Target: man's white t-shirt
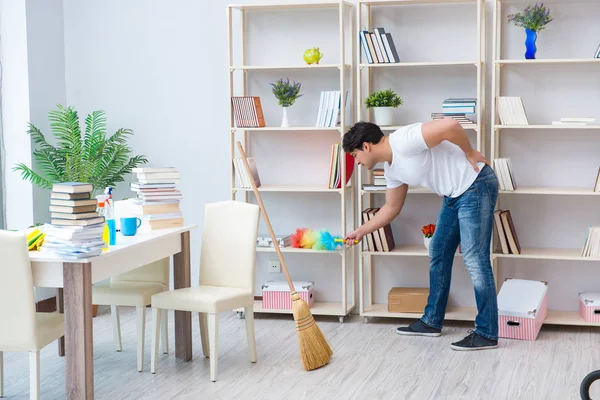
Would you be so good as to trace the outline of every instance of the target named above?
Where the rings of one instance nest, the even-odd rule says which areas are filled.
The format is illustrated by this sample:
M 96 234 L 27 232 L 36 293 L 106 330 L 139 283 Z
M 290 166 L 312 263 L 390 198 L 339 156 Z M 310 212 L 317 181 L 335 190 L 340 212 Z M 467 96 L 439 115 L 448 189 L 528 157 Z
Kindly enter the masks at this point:
M 412 186 L 423 186 L 442 196 L 457 197 L 466 191 L 474 181 L 478 174 L 468 160 L 460 147 L 448 141 L 442 141 L 439 145 L 429 148 L 424 140 L 421 129 L 422 123 L 416 123 L 401 128 L 390 134 L 389 141 L 393 154 L 392 163 L 384 162 L 384 173 L 388 188 L 395 188 L 405 184 Z M 478 166 L 480 170 L 485 164 L 479 161 Z

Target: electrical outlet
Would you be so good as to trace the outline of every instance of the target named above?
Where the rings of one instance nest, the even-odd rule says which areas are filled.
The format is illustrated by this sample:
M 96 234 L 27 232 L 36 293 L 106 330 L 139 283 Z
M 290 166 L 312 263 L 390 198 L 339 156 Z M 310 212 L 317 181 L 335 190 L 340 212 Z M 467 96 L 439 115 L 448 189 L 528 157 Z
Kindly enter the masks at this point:
M 279 273 L 281 272 L 281 268 L 280 261 L 278 260 L 269 260 L 268 269 L 270 273 Z

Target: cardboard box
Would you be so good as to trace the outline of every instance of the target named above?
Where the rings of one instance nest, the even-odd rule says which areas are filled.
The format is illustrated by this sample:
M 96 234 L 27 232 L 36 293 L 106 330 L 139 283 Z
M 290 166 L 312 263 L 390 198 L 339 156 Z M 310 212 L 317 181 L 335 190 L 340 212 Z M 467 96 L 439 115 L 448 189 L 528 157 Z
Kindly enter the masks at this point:
M 426 305 L 429 293 L 429 288 L 394 287 L 389 291 L 388 298 L 388 312 L 414 312 L 416 313 L 423 312 Z
M 287 281 L 269 281 L 262 285 L 262 305 L 263 309 L 292 309 L 292 303 L 289 286 Z M 298 281 L 293 281 L 294 287 L 302 299 L 306 302 L 309 307 L 313 306 L 314 300 L 314 282 Z
M 499 337 L 506 338 L 526 340 L 535 340 L 547 315 L 547 303 L 548 299 L 547 286 L 547 282 L 529 280 L 513 279 L 506 279 L 501 288 L 498 297 Z
M 581 316 L 585 322 L 593 322 L 595 323 L 600 322 L 600 293 L 593 293 L 585 292 L 579 294 L 579 311 Z

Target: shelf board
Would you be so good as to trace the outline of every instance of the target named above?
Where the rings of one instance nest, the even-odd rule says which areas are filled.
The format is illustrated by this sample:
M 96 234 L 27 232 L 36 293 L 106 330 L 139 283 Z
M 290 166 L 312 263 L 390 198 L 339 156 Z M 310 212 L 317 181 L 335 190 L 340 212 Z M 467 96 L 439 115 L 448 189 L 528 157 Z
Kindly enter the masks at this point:
M 392 130 L 394 131 L 398 129 L 405 127 L 401 125 L 398 126 L 380 126 L 380 129 L 383 131 L 388 131 Z M 463 129 L 468 130 L 472 130 L 476 131 L 478 130 L 478 126 L 475 124 L 464 124 L 466 125 L 462 125 Z
M 269 3 L 257 4 L 229 5 L 230 8 L 241 10 L 261 10 L 265 11 L 299 9 L 311 9 L 334 8 L 338 8 L 342 4 L 349 9 L 353 4 L 346 1 L 341 2 L 339 1 L 321 1 L 319 2 L 308 2 L 286 3 Z
M 270 131 L 268 132 L 275 131 L 340 131 L 341 127 L 337 126 L 338 127 L 322 127 L 306 126 L 288 127 L 284 127 L 270 126 L 268 127 L 231 127 L 230 129 L 233 131 L 237 130 L 256 131 Z
M 314 302 L 310 309 L 311 314 L 316 315 L 321 315 L 344 316 L 354 309 L 355 305 L 349 301 L 347 304 L 348 311 L 343 310 L 343 305 L 341 302 L 337 303 L 325 302 Z M 254 300 L 254 313 L 265 313 L 288 314 L 292 314 L 292 309 L 264 309 L 262 306 L 262 300 Z
M 231 70 L 286 70 L 309 69 L 340 69 L 342 65 L 340 64 L 300 64 L 296 65 L 261 65 L 253 66 L 249 65 L 235 66 L 230 67 Z M 345 64 L 345 68 L 350 68 L 350 64 Z
M 583 261 L 600 261 L 600 258 L 584 257 L 581 256 L 582 248 L 574 249 L 550 248 L 521 248 L 521 254 L 505 254 L 500 251 L 494 252 L 493 257 L 496 258 L 508 258 L 531 259 L 558 260 Z
M 430 190 L 430 189 L 423 187 L 409 187 L 408 192 L 408 193 L 421 194 L 430 194 L 435 193 Z M 362 189 L 360 194 L 383 194 L 387 193 L 385 188 L 382 189 L 378 190 L 366 190 Z
M 407 5 L 432 4 L 445 4 L 468 3 L 475 4 L 480 0 L 366 0 L 368 1 L 363 1 L 359 4 L 371 6 L 384 6 Z
M 496 60 L 495 63 L 500 65 L 507 64 L 577 64 L 600 63 L 600 58 L 566 58 L 564 59 L 514 59 Z
M 590 326 L 600 326 L 600 323 L 592 322 L 587 322 L 583 320 L 578 311 L 560 311 L 548 310 L 547 316 L 544 321 L 544 324 L 551 325 L 567 325 Z
M 339 249 L 333 250 L 319 250 L 298 248 L 288 247 L 280 247 L 280 251 L 283 253 L 289 253 L 312 254 L 340 254 L 347 248 L 343 247 Z M 256 247 L 257 252 L 274 252 L 276 251 L 274 247 L 260 247 Z
M 541 124 L 535 125 L 494 125 L 494 129 L 567 129 L 571 130 L 576 129 L 574 130 L 581 129 L 585 130 L 594 129 L 600 129 L 600 124 L 582 125 L 555 125 L 547 124 L 549 125 Z
M 330 189 L 325 185 L 261 185 L 257 190 L 264 192 L 311 192 L 334 193 L 340 193 L 343 189 Z M 247 192 L 251 192 L 254 190 L 251 188 L 241 188 L 237 187 L 232 189 L 234 191 Z M 352 188 L 347 186 L 345 190 L 349 190 Z
M 505 194 L 524 194 L 547 195 L 570 195 L 593 196 L 600 196 L 600 192 L 594 192 L 589 188 L 567 187 L 518 187 L 515 191 L 502 190 L 498 192 Z
M 423 314 L 423 312 L 413 313 L 393 313 L 388 311 L 388 304 L 374 304 L 366 310 L 360 316 L 371 317 L 406 318 L 414 319 L 420 318 Z M 445 318 L 447 320 L 474 321 L 478 310 L 474 307 L 447 307 Z
M 429 253 L 423 244 L 412 244 L 408 245 L 397 245 L 393 250 L 389 252 L 377 251 L 362 251 L 362 255 L 385 256 L 424 256 L 429 257 Z M 455 256 L 462 256 L 462 254 L 457 251 Z
M 387 63 L 363 63 L 359 65 L 362 68 L 374 68 L 397 67 L 416 67 L 439 66 L 475 66 L 479 65 L 479 61 L 441 61 L 439 62 L 409 62 Z

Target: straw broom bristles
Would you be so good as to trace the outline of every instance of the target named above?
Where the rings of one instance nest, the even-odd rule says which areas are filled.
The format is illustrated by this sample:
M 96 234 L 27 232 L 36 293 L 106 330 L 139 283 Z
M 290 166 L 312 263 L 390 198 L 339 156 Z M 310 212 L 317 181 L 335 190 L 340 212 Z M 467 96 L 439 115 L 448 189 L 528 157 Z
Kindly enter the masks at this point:
M 291 296 L 292 300 L 292 310 L 298 334 L 298 338 L 301 356 L 304 367 L 308 371 L 322 367 L 329 362 L 333 353 L 322 332 L 315 321 L 306 302 L 299 296 L 297 292 L 293 292 Z
M 296 326 L 301 356 L 304 368 L 308 371 L 322 367 L 329 362 L 333 353 L 323 334 L 314 319 L 307 304 L 298 294 L 295 289 L 286 266 L 276 238 L 261 197 L 255 182 L 244 151 L 239 140 L 237 146 L 252 187 L 260 207 L 262 214 L 271 236 L 281 265 L 289 286 L 292 299 L 292 311 Z

